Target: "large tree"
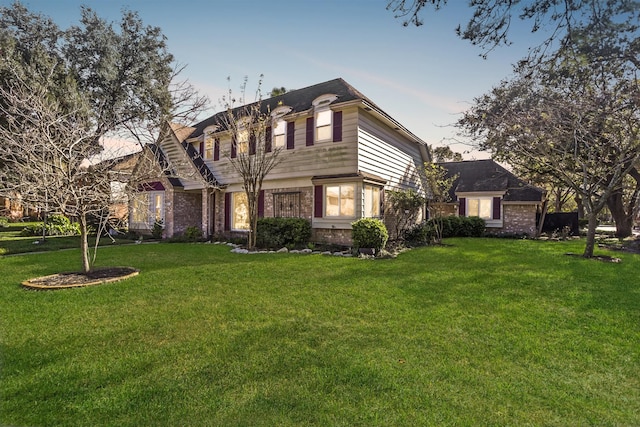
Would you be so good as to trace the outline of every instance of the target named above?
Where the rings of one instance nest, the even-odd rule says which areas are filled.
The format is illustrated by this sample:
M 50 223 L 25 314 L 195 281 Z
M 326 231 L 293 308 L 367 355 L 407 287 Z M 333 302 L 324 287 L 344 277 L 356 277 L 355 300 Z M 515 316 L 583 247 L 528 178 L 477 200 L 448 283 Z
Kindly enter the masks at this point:
M 103 217 L 108 214 L 111 187 L 106 183 L 108 162 L 88 166 L 86 159 L 101 152 L 103 137 L 121 132 L 135 132 L 140 141 L 139 129 L 158 132 L 161 123 L 175 118 L 177 110 L 188 116 L 204 104 L 188 83 L 176 83 L 176 66 L 166 47 L 166 41 L 159 28 L 144 25 L 136 13 L 125 10 L 118 28 L 97 16 L 91 9 L 83 8 L 80 25 L 61 31 L 50 18 L 29 12 L 24 6 L 17 2 L 10 7 L 0 8 L 0 130 L 4 146 L 0 153 L 0 195 L 20 193 L 23 199 L 46 211 L 57 211 L 78 218 L 84 231 L 82 238 L 83 269 L 86 273 L 90 268 L 86 238 L 87 216 Z
M 535 63 L 524 61 L 516 69 L 515 77 L 502 83 L 488 94 L 475 100 L 475 104 L 458 123 L 475 140 L 479 148 L 491 151 L 496 158 L 530 171 L 543 171 L 574 190 L 581 199 L 589 221 L 584 257 L 592 257 L 597 216 L 640 159 L 640 88 L 638 84 L 637 66 L 640 55 L 640 40 L 637 35 L 637 22 L 632 20 L 620 20 L 614 9 L 593 10 L 592 18 L 586 24 L 574 28 L 565 36 L 558 50 L 541 58 Z

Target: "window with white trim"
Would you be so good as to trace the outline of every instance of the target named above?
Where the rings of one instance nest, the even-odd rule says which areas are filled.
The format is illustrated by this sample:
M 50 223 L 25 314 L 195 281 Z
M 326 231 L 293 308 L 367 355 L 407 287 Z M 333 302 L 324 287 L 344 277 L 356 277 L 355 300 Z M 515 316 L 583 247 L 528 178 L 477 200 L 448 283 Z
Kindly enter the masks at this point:
M 316 130 L 315 141 L 319 142 L 331 140 L 332 136 L 332 111 L 327 107 L 324 109 L 316 111 L 315 120 Z
M 466 198 L 467 207 L 466 212 L 466 216 L 470 217 L 473 216 L 477 216 L 483 219 L 488 220 L 492 220 L 493 210 L 493 198 L 489 197 L 485 198 Z
M 369 185 L 364 185 L 364 206 L 363 217 L 370 218 L 380 218 L 380 202 L 381 188 Z
M 232 194 L 231 218 L 232 220 L 231 225 L 232 229 L 237 230 L 249 230 L 249 218 L 248 199 L 246 194 L 243 190 L 242 192 L 236 192 Z
M 211 133 L 208 133 L 206 137 L 205 136 L 203 158 L 206 159 L 212 159 L 213 157 L 214 145 L 214 138 Z
M 355 184 L 338 184 L 334 185 L 325 185 L 325 217 L 355 217 Z
M 134 195 L 132 203 L 132 223 L 145 224 L 148 226 L 152 226 L 154 222 L 164 222 L 164 191 L 150 191 L 148 192 L 142 192 Z
M 237 153 L 241 154 L 245 154 L 248 152 L 249 138 L 249 130 L 245 127 L 238 129 L 237 134 L 237 142 L 236 140 Z
M 284 120 L 277 120 L 273 127 L 273 146 L 276 148 L 285 146 L 286 138 L 286 134 L 287 122 Z

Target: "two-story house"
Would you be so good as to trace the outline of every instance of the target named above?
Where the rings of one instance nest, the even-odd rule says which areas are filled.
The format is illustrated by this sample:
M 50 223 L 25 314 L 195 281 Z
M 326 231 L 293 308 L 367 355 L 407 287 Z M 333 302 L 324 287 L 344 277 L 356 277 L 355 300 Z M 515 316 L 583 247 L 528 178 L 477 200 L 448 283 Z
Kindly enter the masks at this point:
M 265 178 L 260 196 L 259 215 L 269 217 L 301 217 L 311 221 L 314 241 L 347 245 L 351 243 L 351 223 L 361 217 L 383 217 L 385 190 L 411 189 L 424 193 L 421 175 L 424 162 L 430 161 L 426 144 L 370 100 L 346 82 L 339 78 L 263 100 L 263 104 L 269 112 L 271 123 L 266 132 L 267 143 L 279 150 L 279 163 Z M 238 153 L 230 132 L 223 125 L 225 111 L 212 116 L 191 127 L 170 126 L 156 144 L 147 148 L 155 153 L 164 170 L 156 179 L 140 185 L 141 193 L 131 201 L 130 229 L 148 233 L 156 220 L 162 220 L 166 238 L 182 234 L 189 226 L 198 226 L 205 236 L 230 236 L 245 232 L 249 228 L 247 201 L 241 178 L 230 163 Z

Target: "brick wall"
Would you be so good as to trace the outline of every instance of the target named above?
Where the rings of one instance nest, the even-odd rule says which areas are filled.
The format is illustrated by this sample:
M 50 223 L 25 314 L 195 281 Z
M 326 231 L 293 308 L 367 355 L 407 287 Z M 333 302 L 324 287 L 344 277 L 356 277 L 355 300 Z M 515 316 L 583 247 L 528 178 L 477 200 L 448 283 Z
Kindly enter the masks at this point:
M 502 232 L 513 233 L 526 233 L 530 235 L 535 235 L 536 231 L 536 205 L 521 205 L 503 204 L 503 214 L 504 216 Z
M 173 223 L 171 228 L 174 236 L 182 235 L 188 227 L 195 226 L 201 229 L 202 225 L 202 196 L 201 192 L 194 193 L 190 193 L 179 191 L 174 191 L 173 200 Z M 166 206 L 167 210 L 170 206 Z M 165 237 L 173 237 L 168 235 Z
M 333 244 L 347 246 L 352 246 L 352 231 L 344 229 L 313 229 L 312 234 L 311 241 L 321 244 Z

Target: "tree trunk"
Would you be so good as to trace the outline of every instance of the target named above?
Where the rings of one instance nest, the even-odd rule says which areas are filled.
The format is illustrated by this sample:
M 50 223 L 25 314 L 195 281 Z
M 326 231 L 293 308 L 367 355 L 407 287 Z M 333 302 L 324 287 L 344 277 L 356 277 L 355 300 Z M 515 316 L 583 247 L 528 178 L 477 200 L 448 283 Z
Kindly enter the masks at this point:
M 633 213 L 625 210 L 623 198 L 623 189 L 618 189 L 611 194 L 607 199 L 607 205 L 615 222 L 616 228 L 616 237 L 621 238 L 625 238 L 632 235 L 633 219 Z
M 577 207 L 578 218 L 581 219 L 585 218 L 585 211 L 583 201 L 581 197 L 580 196 L 576 196 L 575 199 Z
M 88 273 L 91 271 L 91 267 L 89 259 L 89 249 L 88 240 L 87 223 L 86 214 L 82 213 L 80 216 L 81 246 L 82 261 L 83 267 L 83 273 Z
M 587 219 L 589 219 L 587 232 L 585 249 L 583 255 L 584 258 L 589 258 L 593 257 L 593 254 L 595 246 L 595 240 L 596 228 L 598 223 L 597 216 L 597 212 L 590 212 Z

